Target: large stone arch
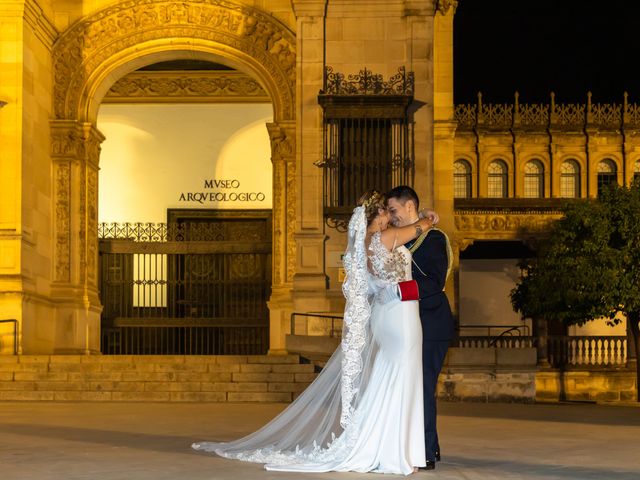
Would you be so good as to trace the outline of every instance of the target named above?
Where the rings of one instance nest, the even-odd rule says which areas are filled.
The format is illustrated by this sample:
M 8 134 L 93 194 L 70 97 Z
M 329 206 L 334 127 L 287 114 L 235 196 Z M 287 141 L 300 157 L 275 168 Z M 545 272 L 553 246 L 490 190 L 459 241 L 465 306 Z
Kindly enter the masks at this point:
M 53 119 L 51 123 L 51 151 L 53 163 L 54 207 L 53 284 L 52 295 L 57 304 L 57 321 L 73 332 L 56 350 L 63 351 L 99 351 L 100 306 L 97 275 L 98 170 L 100 145 L 104 138 L 94 125 L 102 98 L 114 82 L 127 73 L 145 65 L 168 59 L 193 58 L 223 62 L 252 75 L 270 94 L 274 109 L 274 122 L 268 126 L 272 149 L 274 192 L 273 205 L 273 292 L 285 291 L 292 280 L 295 267 L 294 227 L 295 223 L 295 109 L 296 43 L 294 33 L 272 16 L 258 9 L 225 0 L 200 0 L 181 2 L 162 0 L 145 0 L 141 2 L 129 1 L 110 6 L 80 20 L 63 33 L 54 45 L 52 54 L 54 70 L 53 99 Z
M 100 71 L 127 55 L 140 56 L 147 50 L 178 47 L 182 44 L 194 52 L 205 50 L 219 51 L 221 55 L 236 61 L 238 67 L 251 70 L 273 98 L 275 121 L 294 119 L 295 87 L 295 36 L 287 27 L 272 16 L 257 9 L 224 0 L 201 0 L 182 2 L 159 0 L 146 0 L 142 2 L 125 2 L 108 7 L 76 23 L 59 38 L 53 49 L 54 79 L 54 113 L 56 119 L 74 119 L 92 122 L 88 108 L 102 78 Z

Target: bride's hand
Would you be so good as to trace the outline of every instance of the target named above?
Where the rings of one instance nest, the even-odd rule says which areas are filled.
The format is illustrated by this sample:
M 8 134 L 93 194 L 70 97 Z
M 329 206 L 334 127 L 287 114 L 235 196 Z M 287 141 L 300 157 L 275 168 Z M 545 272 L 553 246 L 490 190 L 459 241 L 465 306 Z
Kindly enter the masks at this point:
M 432 218 L 424 217 L 426 218 L 421 218 L 413 225 L 415 226 L 419 226 L 421 230 L 425 231 L 433 227 L 434 225 Z M 416 230 L 416 237 L 420 235 L 421 232 L 418 230 Z
M 433 227 L 434 226 L 439 222 L 439 217 L 438 213 L 434 210 L 426 208 L 419 211 L 419 218 L 421 219 L 426 218 L 431 219 L 432 223 Z

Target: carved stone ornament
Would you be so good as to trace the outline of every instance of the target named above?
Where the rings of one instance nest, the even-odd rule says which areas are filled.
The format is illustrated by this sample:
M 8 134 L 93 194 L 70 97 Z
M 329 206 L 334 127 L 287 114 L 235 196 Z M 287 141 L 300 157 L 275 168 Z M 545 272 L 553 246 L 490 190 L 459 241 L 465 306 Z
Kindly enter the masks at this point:
M 70 279 L 70 176 L 70 164 L 67 162 L 60 162 L 55 164 L 55 193 L 56 197 L 55 204 L 56 227 L 55 232 L 55 278 L 57 281 L 68 282 Z
M 458 0 L 437 0 L 436 5 L 436 10 L 440 12 L 441 14 L 446 15 L 453 6 L 454 12 L 454 14 L 456 10 L 458 5 Z
M 256 80 L 241 72 L 194 71 L 184 72 L 148 72 L 139 71 L 131 73 L 117 81 L 106 94 L 103 103 L 131 102 L 270 102 L 269 95 Z
M 296 195 L 296 164 L 292 155 L 286 163 L 287 170 L 286 175 L 287 186 L 286 205 L 286 215 L 287 231 L 286 242 L 287 272 L 286 276 L 287 282 L 292 282 L 296 267 L 296 252 L 295 227 Z
M 294 118 L 296 65 L 295 36 L 287 27 L 271 15 L 258 9 L 224 0 L 197 0 L 185 2 L 177 2 L 161 0 L 141 0 L 124 2 L 107 7 L 87 17 L 74 25 L 61 36 L 54 46 L 53 56 L 54 70 L 54 110 L 56 118 L 80 118 L 83 104 L 87 99 L 82 97 L 91 86 L 87 78 L 121 52 L 155 40 L 162 41 L 172 37 L 192 40 L 193 45 L 224 45 L 234 56 L 234 51 L 254 59 L 270 78 L 276 88 L 278 97 L 274 102 L 280 109 L 279 118 Z
M 295 130 L 283 128 L 278 124 L 273 123 L 267 125 L 270 137 L 272 152 L 272 160 L 280 160 L 294 157 L 295 153 Z
M 295 220 L 296 198 L 295 127 L 291 121 L 281 123 L 269 123 L 267 126 L 271 142 L 272 151 L 273 173 L 274 177 L 273 182 L 274 242 L 274 283 L 292 281 L 296 264 Z M 284 245 L 284 250 L 279 249 Z
M 561 214 L 555 215 L 531 215 L 533 214 L 511 215 L 477 214 L 455 214 L 455 223 L 456 229 L 460 232 L 470 232 L 474 234 L 506 232 L 515 234 L 530 233 L 543 233 L 549 230 L 552 222 L 560 218 Z
M 104 138 L 100 132 L 91 124 L 62 120 L 53 120 L 51 126 L 51 145 L 55 179 L 55 258 L 54 265 L 56 281 L 71 282 L 75 280 L 71 275 L 71 265 L 77 257 L 80 267 L 77 271 L 81 282 L 87 280 L 90 285 L 97 286 L 97 230 L 89 226 L 97 225 L 98 185 L 98 164 L 100 145 Z M 72 233 L 71 220 L 74 215 L 79 215 L 77 238 L 78 251 L 72 250 Z M 75 189 L 71 186 L 77 184 L 80 188 Z
M 456 242 L 460 253 L 464 251 L 469 247 L 473 245 L 475 241 L 475 239 L 465 238 L 461 238 L 463 239 L 458 239 L 457 242 Z

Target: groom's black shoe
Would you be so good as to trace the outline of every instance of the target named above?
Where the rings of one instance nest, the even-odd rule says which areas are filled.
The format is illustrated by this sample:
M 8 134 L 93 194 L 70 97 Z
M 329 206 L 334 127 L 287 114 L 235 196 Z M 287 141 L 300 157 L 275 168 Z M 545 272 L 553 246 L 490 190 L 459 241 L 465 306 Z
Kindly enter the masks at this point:
M 435 461 L 427 460 L 426 462 L 426 466 L 424 467 L 420 467 L 419 470 L 434 470 L 435 468 Z

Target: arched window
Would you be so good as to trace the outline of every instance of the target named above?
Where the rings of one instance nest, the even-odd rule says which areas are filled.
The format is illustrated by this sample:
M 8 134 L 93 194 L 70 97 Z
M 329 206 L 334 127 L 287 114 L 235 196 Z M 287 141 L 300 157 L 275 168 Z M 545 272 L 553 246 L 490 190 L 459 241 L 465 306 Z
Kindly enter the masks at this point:
M 580 197 L 580 165 L 574 160 L 566 160 L 561 164 L 560 187 L 560 196 L 564 198 L 576 198 Z
M 541 162 L 537 160 L 531 160 L 525 164 L 524 173 L 524 198 L 540 198 L 544 196 L 544 168 Z
M 454 164 L 454 198 L 470 198 L 472 190 L 471 175 L 471 165 L 465 160 L 457 160 Z
M 640 182 L 640 160 L 636 160 L 634 164 L 634 168 L 633 181 L 636 182 Z
M 597 169 L 597 190 L 599 195 L 604 188 L 613 183 L 617 183 L 617 170 L 616 165 L 611 159 L 606 159 L 599 162 Z
M 508 195 L 508 169 L 506 163 L 500 159 L 495 161 L 491 162 L 488 168 L 488 197 L 493 198 L 506 198 Z

